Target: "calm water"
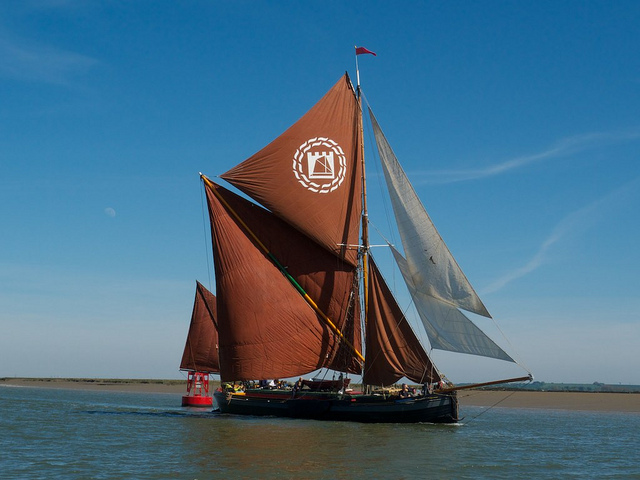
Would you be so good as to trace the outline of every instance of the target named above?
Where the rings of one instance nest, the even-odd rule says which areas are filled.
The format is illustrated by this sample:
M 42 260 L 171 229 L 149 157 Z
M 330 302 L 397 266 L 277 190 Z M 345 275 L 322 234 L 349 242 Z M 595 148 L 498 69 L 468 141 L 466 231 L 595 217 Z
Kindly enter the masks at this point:
M 640 415 L 494 408 L 482 414 L 485 409 L 469 408 L 462 410 L 466 418 L 460 425 L 372 425 L 265 418 L 231 417 L 200 410 L 181 408 L 179 395 L 114 393 L 7 387 L 0 387 L 0 479 L 159 479 L 270 478 L 325 479 L 394 478 L 509 479 L 518 478 L 553 479 L 582 478 L 640 479 Z

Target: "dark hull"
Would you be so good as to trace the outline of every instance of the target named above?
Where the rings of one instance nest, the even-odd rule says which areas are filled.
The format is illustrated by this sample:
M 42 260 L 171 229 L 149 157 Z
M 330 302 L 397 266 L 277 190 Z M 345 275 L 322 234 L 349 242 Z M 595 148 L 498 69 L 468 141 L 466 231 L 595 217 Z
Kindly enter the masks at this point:
M 455 393 L 429 395 L 405 399 L 392 399 L 369 395 L 342 396 L 338 395 L 303 395 L 292 399 L 291 393 L 252 394 L 232 394 L 216 391 L 214 397 L 221 413 L 244 415 L 289 417 L 294 418 L 372 423 L 455 423 L 458 419 L 458 405 Z

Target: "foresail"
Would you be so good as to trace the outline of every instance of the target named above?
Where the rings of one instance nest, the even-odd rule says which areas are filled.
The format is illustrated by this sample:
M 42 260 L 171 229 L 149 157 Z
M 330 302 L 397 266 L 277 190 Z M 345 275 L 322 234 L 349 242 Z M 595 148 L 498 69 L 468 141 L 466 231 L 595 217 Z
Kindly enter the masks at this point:
M 489 318 L 490 315 L 455 260 L 439 234 L 394 154 L 370 108 L 370 115 L 387 185 L 406 259 L 410 266 L 412 274 L 420 277 L 413 280 L 419 285 L 420 292 L 463 309 Z
M 197 282 L 193 310 L 185 347 L 179 369 L 213 373 L 219 372 L 218 346 L 218 337 L 216 315 L 216 297 L 204 287 L 201 283 Z
M 408 263 L 396 249 L 391 246 L 393 254 L 405 281 L 433 348 L 443 350 L 476 355 L 513 362 L 516 362 L 457 308 L 452 304 L 443 302 L 427 294 L 420 285 L 422 279 L 421 275 L 414 271 Z
M 357 101 L 349 77 L 345 74 L 323 98 L 299 120 L 271 143 L 243 162 L 220 176 L 255 200 L 335 254 L 355 265 L 357 260 L 357 249 L 362 202 L 361 195 L 361 118 Z
M 372 259 L 370 257 L 369 268 L 370 287 L 369 292 L 369 306 L 367 323 L 366 356 L 363 383 L 371 385 L 392 385 L 404 376 L 417 383 L 438 382 L 441 378 L 402 312 Z
M 274 264 L 270 256 L 278 260 L 325 314 L 332 317 L 337 326 L 356 348 L 361 349 L 355 338 L 360 336 L 359 323 L 353 321 L 358 315 L 358 297 L 351 292 L 358 287 L 355 281 L 355 269 L 270 213 L 215 184 L 205 186 L 211 219 L 218 308 L 220 365 L 222 380 L 242 380 L 299 376 L 325 366 L 352 372 L 359 372 L 359 364 L 353 355 L 311 308 L 300 293 Z M 271 254 L 266 254 L 254 240 L 246 235 L 250 229 Z

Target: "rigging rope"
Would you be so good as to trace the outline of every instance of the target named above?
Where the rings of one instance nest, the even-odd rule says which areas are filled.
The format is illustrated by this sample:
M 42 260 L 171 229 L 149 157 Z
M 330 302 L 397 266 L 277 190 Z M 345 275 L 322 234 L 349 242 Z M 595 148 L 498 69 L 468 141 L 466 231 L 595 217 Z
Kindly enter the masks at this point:
M 513 345 L 505 334 L 500 327 L 496 320 L 492 317 L 490 317 L 494 324 L 494 325 L 508 344 L 509 344 L 512 352 L 517 352 Z M 518 356 L 518 360 L 513 359 L 515 363 L 521 367 L 533 378 L 533 375 L 530 369 L 520 360 L 519 355 L 512 355 L 514 356 Z
M 509 398 L 516 393 L 516 391 L 512 391 L 511 393 L 494 404 L 488 407 L 477 415 L 473 417 L 471 417 L 469 421 L 465 422 L 465 424 L 468 424 L 482 415 L 495 407 Z M 465 395 L 468 396 L 472 396 L 470 395 Z
M 373 129 L 370 118 L 362 116 L 366 119 L 367 133 L 368 131 L 367 139 L 369 143 L 369 149 L 372 153 L 373 158 L 378 161 L 373 162 L 374 166 L 375 175 L 377 182 L 379 198 L 383 200 L 381 203 L 383 209 L 388 231 L 391 232 L 392 241 L 390 242 L 385 239 L 386 242 L 395 245 L 395 231 L 394 227 L 395 223 L 395 218 L 390 208 L 390 203 L 388 199 L 386 184 L 384 180 L 384 175 L 380 168 L 381 163 Z M 365 94 L 361 94 L 368 109 L 372 108 L 371 107 Z M 376 228 L 376 229 L 380 235 L 380 231 Z

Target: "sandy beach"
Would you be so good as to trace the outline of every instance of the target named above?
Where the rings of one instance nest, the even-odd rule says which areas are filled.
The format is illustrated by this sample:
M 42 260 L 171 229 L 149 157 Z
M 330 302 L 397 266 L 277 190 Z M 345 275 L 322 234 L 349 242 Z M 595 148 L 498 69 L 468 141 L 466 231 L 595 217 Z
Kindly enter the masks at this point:
M 577 392 L 539 392 L 509 391 L 473 391 L 459 391 L 459 399 L 462 406 L 498 407 L 503 408 L 525 408 L 555 410 L 596 411 L 640 413 L 640 393 L 599 393 Z M 169 394 L 186 394 L 186 380 L 78 379 L 60 379 L 54 378 L 46 379 L 0 378 L 0 386 L 70 389 L 100 391 L 112 391 Z M 217 388 L 217 382 L 213 382 L 211 389 Z

